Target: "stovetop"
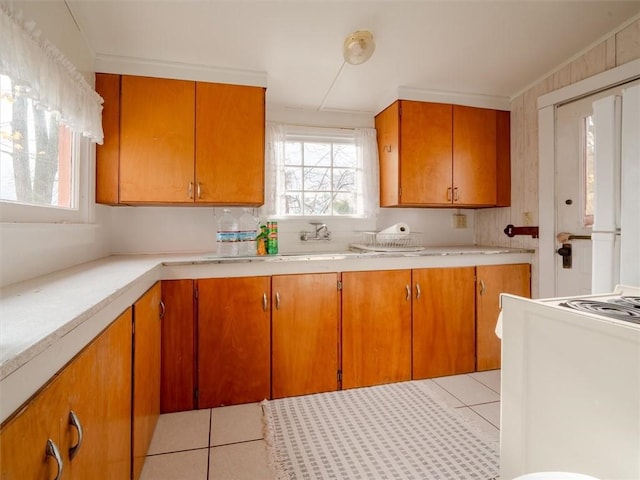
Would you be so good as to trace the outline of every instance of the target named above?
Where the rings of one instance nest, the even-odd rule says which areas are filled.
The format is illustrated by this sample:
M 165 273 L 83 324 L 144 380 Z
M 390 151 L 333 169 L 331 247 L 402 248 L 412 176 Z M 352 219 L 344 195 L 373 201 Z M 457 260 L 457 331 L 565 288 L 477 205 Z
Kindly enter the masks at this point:
M 610 298 L 604 301 L 586 298 L 572 299 L 566 301 L 558 304 L 561 306 L 584 312 L 592 313 L 616 319 L 640 324 L 640 296 L 631 296 L 623 295 L 618 297 Z

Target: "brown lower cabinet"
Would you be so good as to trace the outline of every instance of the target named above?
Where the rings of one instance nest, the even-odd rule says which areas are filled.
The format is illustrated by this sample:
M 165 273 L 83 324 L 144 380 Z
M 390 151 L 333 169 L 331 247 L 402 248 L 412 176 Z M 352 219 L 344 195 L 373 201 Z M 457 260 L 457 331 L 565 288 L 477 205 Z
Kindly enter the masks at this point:
M 499 297 L 502 292 L 530 298 L 531 294 L 530 281 L 530 264 L 512 264 L 506 265 L 476 266 L 476 273 L 477 278 L 476 289 L 476 370 L 481 371 L 501 368 L 501 341 L 495 334 L 495 329 L 498 316 L 500 312 Z
M 197 356 L 198 382 L 198 408 L 205 408 L 261 401 L 269 397 L 271 384 L 270 351 L 270 285 L 271 279 L 267 276 L 254 277 L 197 279 L 198 301 L 198 352 Z
M 46 455 L 48 443 L 50 452 L 58 452 L 65 479 L 125 479 L 130 477 L 131 457 L 131 309 L 128 309 L 109 327 L 92 342 L 76 357 L 18 413 L 4 424 L 0 432 L 0 477 L 4 480 L 22 480 L 55 478 L 60 468 L 52 455 Z M 74 455 L 71 450 L 79 444 L 78 429 L 74 424 L 77 420 L 83 431 L 83 441 Z
M 132 425 L 132 480 L 137 480 L 141 473 L 146 455 L 160 414 L 161 351 L 161 326 L 160 317 L 161 283 L 157 282 L 154 286 L 145 293 L 133 306 L 134 324 L 134 339 Z
M 462 267 L 460 268 L 439 268 L 417 269 L 412 270 L 414 288 L 412 342 L 413 352 L 412 379 L 421 379 L 472 372 L 475 367 L 475 267 Z
M 388 271 L 350 272 L 342 273 L 342 387 L 346 389 L 402 381 L 411 379 L 411 270 L 392 270 Z
M 339 354 L 339 310 L 338 273 L 322 273 L 301 275 L 278 275 L 272 277 L 272 341 L 271 345 L 272 365 L 271 374 L 273 399 L 336 390 L 338 386 Z
M 195 311 L 194 280 L 168 280 L 162 281 L 162 302 L 164 309 L 161 324 L 161 413 L 166 413 L 196 409 L 195 397 L 196 375 L 195 369 L 196 361 L 195 347 L 196 337 L 195 332 L 196 328 Z

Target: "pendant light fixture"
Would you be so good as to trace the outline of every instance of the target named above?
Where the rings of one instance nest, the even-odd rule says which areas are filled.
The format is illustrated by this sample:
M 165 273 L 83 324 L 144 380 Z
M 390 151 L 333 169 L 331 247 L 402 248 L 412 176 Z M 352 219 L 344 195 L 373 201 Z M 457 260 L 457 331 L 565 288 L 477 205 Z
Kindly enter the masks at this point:
M 343 46 L 343 55 L 346 62 L 353 65 L 358 65 L 367 61 L 372 55 L 375 49 L 375 44 L 372 33 L 366 30 L 358 30 L 348 35 Z

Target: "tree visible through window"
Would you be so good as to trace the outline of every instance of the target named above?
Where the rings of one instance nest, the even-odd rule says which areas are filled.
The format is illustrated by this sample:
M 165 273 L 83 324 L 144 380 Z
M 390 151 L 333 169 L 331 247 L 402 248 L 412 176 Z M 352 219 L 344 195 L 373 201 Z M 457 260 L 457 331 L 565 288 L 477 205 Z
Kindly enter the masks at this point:
M 0 199 L 26 204 L 52 206 L 69 208 L 73 207 L 72 192 L 72 132 L 58 122 L 55 116 L 32 101 L 28 94 L 28 89 L 16 84 L 7 76 L 0 75 Z
M 286 215 L 357 215 L 357 201 L 356 178 L 357 170 L 356 147 L 353 139 L 329 140 L 288 137 L 285 146 L 285 156 L 284 169 L 285 179 Z

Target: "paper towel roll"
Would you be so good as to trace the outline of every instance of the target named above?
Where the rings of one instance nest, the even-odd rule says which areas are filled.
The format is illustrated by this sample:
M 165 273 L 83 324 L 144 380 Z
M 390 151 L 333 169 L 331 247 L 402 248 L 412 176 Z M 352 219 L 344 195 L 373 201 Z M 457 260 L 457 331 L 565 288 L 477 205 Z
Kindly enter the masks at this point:
M 408 236 L 410 232 L 410 227 L 405 223 L 399 222 L 384 229 L 377 233 L 382 234 L 393 234 L 401 236 Z

